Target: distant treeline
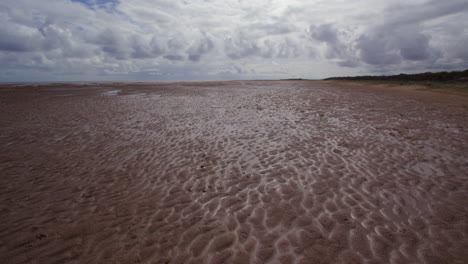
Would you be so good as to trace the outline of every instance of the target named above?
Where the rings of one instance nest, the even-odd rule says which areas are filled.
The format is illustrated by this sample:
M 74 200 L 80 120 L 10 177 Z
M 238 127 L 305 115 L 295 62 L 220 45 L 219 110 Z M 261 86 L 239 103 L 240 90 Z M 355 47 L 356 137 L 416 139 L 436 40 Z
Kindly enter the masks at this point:
M 417 74 L 403 74 L 388 76 L 366 76 L 344 77 L 331 77 L 324 80 L 344 80 L 367 81 L 392 81 L 415 82 L 468 82 L 468 70 L 464 70 L 466 71 L 438 72 L 434 73 L 428 72 Z

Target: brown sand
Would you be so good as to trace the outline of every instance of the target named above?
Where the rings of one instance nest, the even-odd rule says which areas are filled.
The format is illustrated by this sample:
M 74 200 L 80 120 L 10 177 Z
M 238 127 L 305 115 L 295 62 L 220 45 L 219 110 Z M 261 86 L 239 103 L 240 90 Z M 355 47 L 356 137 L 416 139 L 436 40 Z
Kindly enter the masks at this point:
M 321 263 L 468 263 L 468 100 L 466 96 L 388 87 L 312 81 L 239 82 L 216 83 L 123 83 L 26 86 L 3 85 L 0 91 L 0 263 Z

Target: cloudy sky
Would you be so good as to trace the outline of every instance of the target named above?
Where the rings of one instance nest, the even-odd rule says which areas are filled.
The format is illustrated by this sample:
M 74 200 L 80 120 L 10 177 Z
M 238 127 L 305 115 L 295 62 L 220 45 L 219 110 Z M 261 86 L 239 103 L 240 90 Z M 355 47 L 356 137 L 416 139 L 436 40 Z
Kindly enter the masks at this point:
M 347 75 L 408 73 L 445 70 L 463 70 L 468 68 L 468 0 L 458 0 L 283 0 L 0 0 L 0 81 L 73 81 L 96 80 L 192 80 L 245 79 L 318 78 Z

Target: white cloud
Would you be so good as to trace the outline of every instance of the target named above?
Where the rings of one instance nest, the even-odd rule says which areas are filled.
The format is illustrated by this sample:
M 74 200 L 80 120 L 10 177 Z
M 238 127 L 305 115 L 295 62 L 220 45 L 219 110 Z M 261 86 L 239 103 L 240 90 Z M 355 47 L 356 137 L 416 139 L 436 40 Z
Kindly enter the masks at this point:
M 462 69 L 468 67 L 467 43 L 468 39 L 468 4 L 465 0 L 439 1 L 367 0 L 348 1 L 342 0 L 292 1 L 268 0 L 232 0 L 220 1 L 198 0 L 141 0 L 107 1 L 106 5 L 94 4 L 99 2 L 88 1 L 89 6 L 76 1 L 54 0 L 3 0 L 0 4 L 0 80 L 96 80 L 121 79 L 135 80 L 144 79 L 199 79 L 288 78 L 292 77 L 319 78 L 335 75 L 366 74 L 376 71 L 380 73 L 395 73 L 401 71 L 420 71 L 443 69 Z

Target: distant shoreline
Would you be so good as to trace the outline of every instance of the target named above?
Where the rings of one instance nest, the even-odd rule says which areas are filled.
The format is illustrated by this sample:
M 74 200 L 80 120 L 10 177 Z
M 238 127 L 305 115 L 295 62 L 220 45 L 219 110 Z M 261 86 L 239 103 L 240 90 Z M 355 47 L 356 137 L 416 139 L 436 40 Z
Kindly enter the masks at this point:
M 415 74 L 403 74 L 387 76 L 364 76 L 342 77 L 334 77 L 323 79 L 329 81 L 347 81 L 365 83 L 385 84 L 396 85 L 419 85 L 437 89 L 447 88 L 468 91 L 468 70 L 463 71 L 441 72 L 434 73 L 430 72 Z

